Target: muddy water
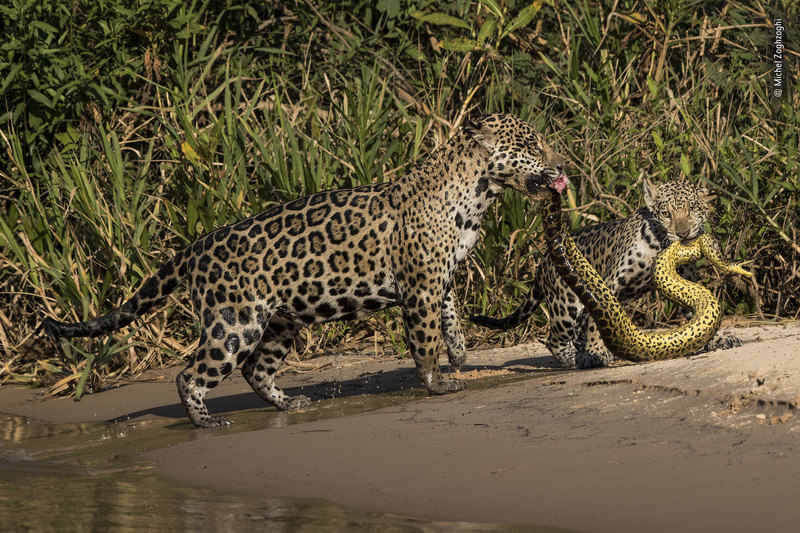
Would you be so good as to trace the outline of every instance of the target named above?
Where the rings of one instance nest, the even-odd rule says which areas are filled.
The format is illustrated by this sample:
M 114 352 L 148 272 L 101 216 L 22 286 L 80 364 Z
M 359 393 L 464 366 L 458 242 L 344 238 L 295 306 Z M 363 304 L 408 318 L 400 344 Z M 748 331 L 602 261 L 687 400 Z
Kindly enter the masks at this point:
M 79 424 L 45 425 L 20 417 L 0 414 L 0 528 L 4 531 L 151 531 L 166 532 L 199 530 L 252 531 L 307 531 L 328 530 L 373 531 L 377 528 L 386 531 L 511 531 L 523 529 L 485 524 L 449 523 L 355 511 L 325 501 L 275 498 L 251 498 L 173 485 L 156 475 L 152 468 L 137 458 L 143 452 L 195 439 L 212 438 L 223 433 L 249 431 L 348 415 L 414 400 L 425 394 L 420 388 L 398 392 L 337 398 L 315 402 L 313 408 L 295 414 L 269 410 L 252 410 L 227 413 L 236 425 L 218 430 L 196 430 L 186 421 L 158 420 Z M 489 383 L 474 384 L 481 388 Z

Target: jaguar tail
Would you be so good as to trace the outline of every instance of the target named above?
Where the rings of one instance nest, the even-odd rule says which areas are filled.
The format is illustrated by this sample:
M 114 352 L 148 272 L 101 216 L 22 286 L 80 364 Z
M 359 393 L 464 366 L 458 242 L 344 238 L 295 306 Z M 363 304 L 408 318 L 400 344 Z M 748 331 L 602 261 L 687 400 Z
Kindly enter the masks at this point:
M 123 327 L 165 301 L 168 296 L 177 287 L 185 272 L 185 252 L 180 252 L 161 267 L 156 274 L 150 277 L 132 297 L 118 308 L 100 317 L 87 321 L 74 323 L 57 321 L 48 317 L 43 320 L 39 328 L 49 337 L 53 339 L 79 337 L 94 337 L 110 333 Z
M 501 318 L 494 318 L 483 315 L 470 315 L 468 320 L 480 326 L 504 331 L 515 328 L 529 319 L 541 303 L 544 297 L 538 285 L 534 284 L 524 302 L 511 314 Z

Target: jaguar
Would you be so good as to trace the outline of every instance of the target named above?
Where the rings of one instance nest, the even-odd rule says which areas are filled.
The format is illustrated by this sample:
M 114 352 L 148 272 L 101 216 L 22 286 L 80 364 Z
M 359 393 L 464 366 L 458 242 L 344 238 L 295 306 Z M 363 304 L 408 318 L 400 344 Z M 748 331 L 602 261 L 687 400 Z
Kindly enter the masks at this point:
M 653 268 L 657 255 L 674 242 L 689 242 L 705 233 L 704 227 L 712 208 L 713 194 L 706 188 L 697 186 L 685 179 L 677 179 L 656 185 L 644 176 L 642 183 L 642 191 L 645 205 L 628 217 L 590 226 L 576 232 L 572 237 L 577 247 L 596 270 L 615 297 L 622 302 L 641 297 L 653 291 Z M 550 328 L 545 345 L 562 366 L 583 368 L 607 366 L 615 357 L 607 348 L 593 319 L 576 295 L 558 273 L 552 257 L 549 253 L 541 262 L 534 276 L 531 289 L 524 300 L 511 315 L 497 319 L 482 315 L 471 316 L 470 320 L 479 325 L 495 329 L 507 330 L 518 326 L 528 320 L 542 302 L 546 304 L 550 317 Z M 707 351 L 740 345 L 741 341 L 734 337 L 724 337 L 713 341 L 703 348 Z M 692 265 L 681 268 L 681 273 L 689 279 L 694 275 Z M 683 313 L 689 318 L 692 312 L 688 309 Z
M 451 366 L 457 369 L 465 362 L 466 350 L 451 283 L 455 271 L 479 238 L 483 215 L 505 188 L 512 188 L 534 199 L 543 198 L 548 187 L 562 190 L 566 186 L 565 159 L 547 145 L 542 135 L 531 125 L 511 114 L 491 114 L 463 124 L 452 138 L 396 180 L 348 189 L 323 191 L 276 206 L 254 216 L 208 233 L 171 257 L 121 307 L 90 321 L 71 323 L 45 318 L 40 328 L 52 339 L 106 335 L 123 327 L 160 305 L 182 283 L 187 284 L 192 305 L 200 323 L 199 344 L 189 365 L 175 378 L 179 395 L 190 421 L 197 427 L 207 428 L 231 424 L 226 417 L 210 415 L 204 400 L 207 394 L 238 367 L 253 390 L 265 401 L 281 410 L 299 409 L 311 403 L 306 396 L 290 397 L 275 384 L 275 376 L 300 328 L 322 322 L 360 318 L 393 306 L 401 307 L 407 345 L 415 364 L 417 376 L 432 395 L 464 390 L 464 380 L 444 377 L 439 364 L 439 351 L 443 340 Z
M 693 315 L 684 325 L 665 331 L 643 331 L 636 327 L 624 312 L 621 305 L 592 264 L 584 257 L 567 231 L 560 208 L 560 194 L 553 189 L 549 203 L 544 204 L 544 218 L 545 235 L 551 257 L 558 273 L 585 306 L 597 326 L 598 331 L 609 351 L 619 358 L 640 362 L 669 359 L 690 355 L 714 337 L 720 326 L 723 314 L 721 304 L 707 288 L 687 280 L 677 273 L 677 267 L 705 258 L 723 274 L 739 274 L 747 279 L 753 274 L 743 267 L 752 261 L 731 262 L 724 259 L 718 242 L 713 235 L 704 233 L 689 241 L 675 241 L 657 255 L 653 269 L 654 283 L 660 295 L 692 310 Z

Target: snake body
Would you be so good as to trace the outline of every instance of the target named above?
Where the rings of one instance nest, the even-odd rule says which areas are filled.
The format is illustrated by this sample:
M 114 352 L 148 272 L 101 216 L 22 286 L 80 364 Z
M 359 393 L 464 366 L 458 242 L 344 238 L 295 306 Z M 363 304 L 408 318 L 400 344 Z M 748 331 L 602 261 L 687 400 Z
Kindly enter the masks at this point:
M 703 234 L 689 243 L 675 242 L 660 253 L 656 260 L 653 275 L 657 289 L 665 297 L 693 310 L 694 315 L 687 323 L 675 329 L 662 332 L 644 332 L 635 326 L 623 310 L 618 300 L 595 269 L 583 255 L 570 237 L 562 218 L 560 196 L 557 191 L 551 191 L 550 202 L 543 202 L 545 234 L 549 249 L 558 273 L 579 298 L 592 317 L 607 348 L 617 357 L 637 362 L 680 357 L 693 353 L 714 337 L 721 324 L 722 310 L 718 301 L 706 288 L 681 278 L 675 267 L 704 257 L 724 273 L 733 273 L 748 277 L 752 274 L 743 268 L 744 262 L 728 262 L 723 259 L 718 243 L 711 235 Z

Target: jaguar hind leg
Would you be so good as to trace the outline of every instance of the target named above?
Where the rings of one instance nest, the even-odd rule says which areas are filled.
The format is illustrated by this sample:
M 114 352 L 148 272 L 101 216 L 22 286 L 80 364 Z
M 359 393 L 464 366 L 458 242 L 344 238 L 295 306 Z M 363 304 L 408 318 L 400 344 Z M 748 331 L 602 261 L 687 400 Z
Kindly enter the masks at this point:
M 207 428 L 230 425 L 231 421 L 221 416 L 211 416 L 205 404 L 204 399 L 207 393 L 214 388 L 235 369 L 234 357 L 248 358 L 254 346 L 249 348 L 240 346 L 234 351 L 227 350 L 233 346 L 227 341 L 218 343 L 212 342 L 203 343 L 201 338 L 201 343 L 193 362 L 177 376 L 176 382 L 179 395 L 189 418 L 196 427 Z
M 554 293 L 548 294 L 546 303 L 550 320 L 550 327 L 548 337 L 545 345 L 562 366 L 569 368 L 574 368 L 576 363 L 576 355 L 579 346 L 585 343 L 585 336 L 578 326 L 579 316 L 583 308 L 574 293 L 567 289 L 562 293 Z
M 567 368 L 573 368 L 575 365 L 576 349 L 573 344 L 575 332 L 574 323 L 572 319 L 566 318 L 555 317 L 551 320 L 549 333 L 545 345 L 551 353 L 561 365 Z
M 743 346 L 743 341 L 738 337 L 731 335 L 717 335 L 694 354 L 698 354 L 721 350 L 729 349 Z
M 191 367 L 187 367 L 187 369 L 178 374 L 176 381 L 178 392 L 185 410 L 190 420 L 196 427 L 203 428 L 210 428 L 231 425 L 233 421 L 221 416 L 211 416 L 204 401 L 205 396 L 210 389 L 202 383 L 198 383 L 198 379 L 192 376 L 192 373 L 189 371 Z
M 264 332 L 264 327 L 272 311 L 267 314 L 260 304 L 254 307 L 242 306 L 236 308 L 226 307 L 217 316 L 207 310 L 203 313 L 204 323 L 197 351 L 191 364 L 178 375 L 176 382 L 179 395 L 190 420 L 196 427 L 207 428 L 230 425 L 232 421 L 220 416 L 211 416 L 204 401 L 206 394 L 220 383 L 243 361 L 247 360 L 256 348 Z
M 300 395 L 293 397 L 288 396 L 281 388 L 275 385 L 275 376 L 291 346 L 296 335 L 302 326 L 287 319 L 276 315 L 269 324 L 266 331 L 257 348 L 247 359 L 242 366 L 241 370 L 242 374 L 255 392 L 265 401 L 280 410 L 294 410 L 309 406 L 312 402 L 308 397 Z

